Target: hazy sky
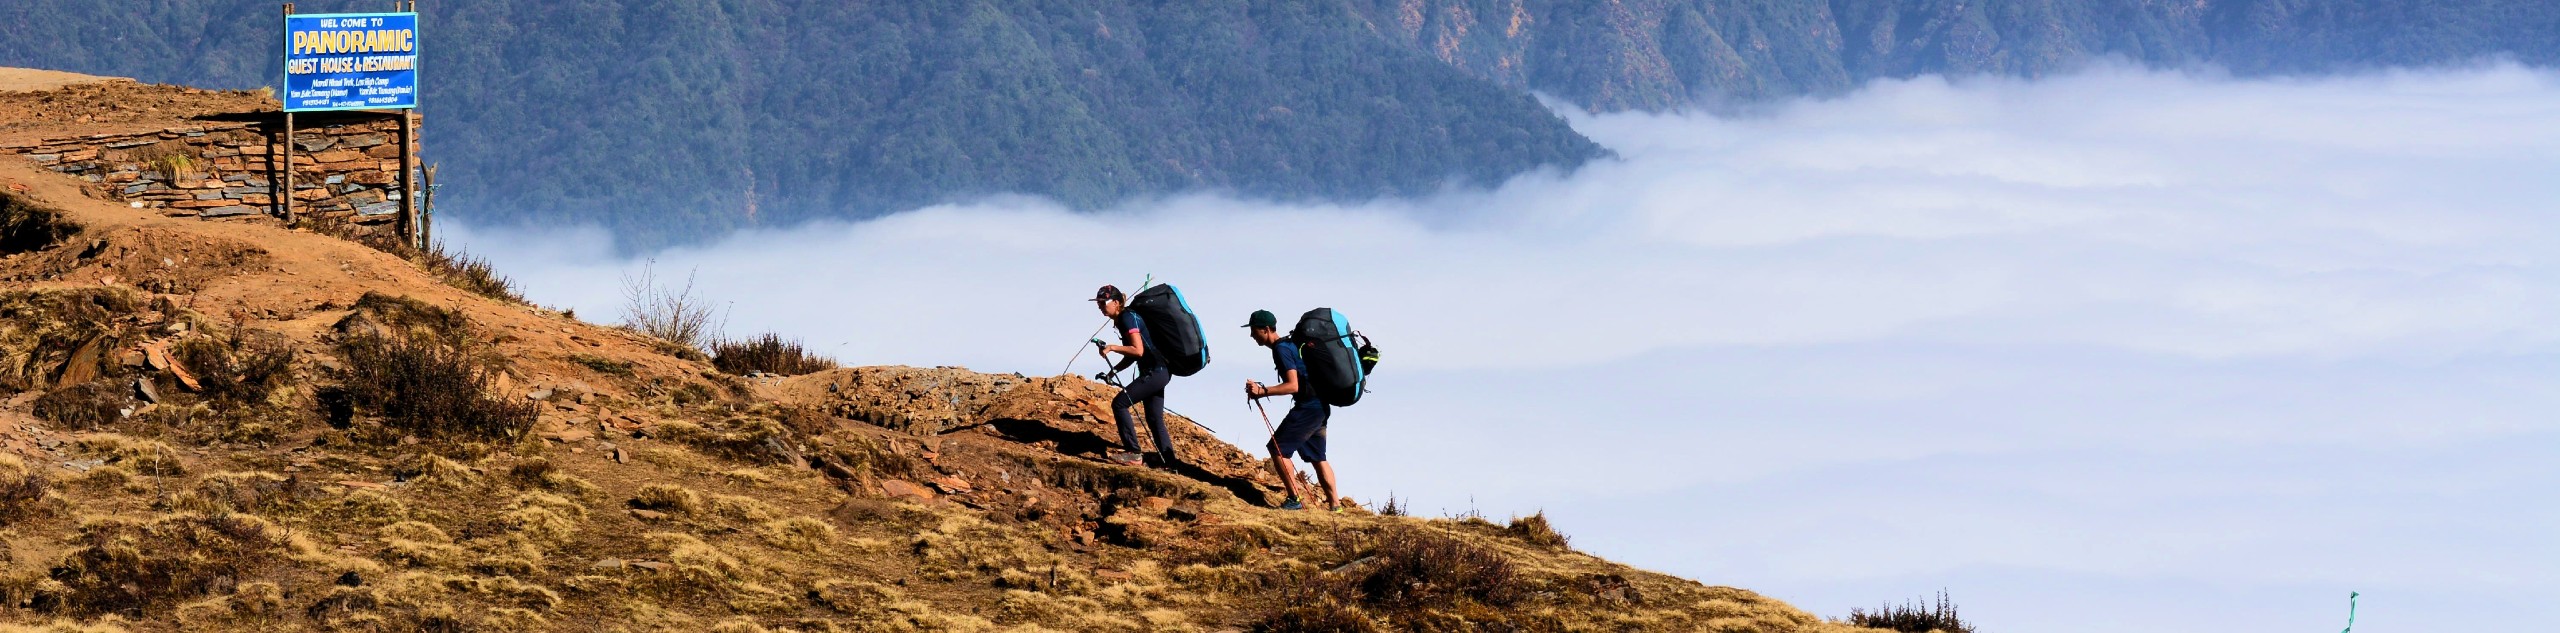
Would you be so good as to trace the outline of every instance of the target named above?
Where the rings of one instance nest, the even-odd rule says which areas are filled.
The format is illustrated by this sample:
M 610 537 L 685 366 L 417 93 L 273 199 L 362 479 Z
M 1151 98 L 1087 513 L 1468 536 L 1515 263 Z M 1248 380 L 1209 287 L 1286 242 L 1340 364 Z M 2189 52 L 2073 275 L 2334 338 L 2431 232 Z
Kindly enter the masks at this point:
M 1632 114 L 1573 118 L 1574 126 L 1623 156 L 1570 173 L 1528 174 L 1496 189 L 1348 206 L 1280 204 L 1207 195 L 1158 200 L 1085 216 L 1027 197 L 934 207 L 874 220 L 742 233 L 710 246 L 656 254 L 661 273 L 698 269 L 702 290 L 731 307 L 731 332 L 782 331 L 852 364 L 963 365 L 984 371 L 1056 374 L 1100 319 L 1084 301 L 1101 282 L 1132 288 L 1147 275 L 1181 286 L 1208 323 L 1215 363 L 1172 387 L 1172 404 L 1250 447 L 1263 439 L 1236 386 L 1270 374 L 1266 355 L 1235 328 L 1252 309 L 1338 308 L 1386 350 L 1371 396 L 1334 417 L 1335 463 L 1356 498 L 1407 497 L 1424 513 L 1479 511 L 1497 518 L 1544 509 L 1581 548 L 1650 569 L 1765 592 L 1826 616 L 1946 589 L 1985 631 L 2325 631 L 2345 626 L 2347 592 L 2365 593 L 2356 631 L 2514 630 L 2560 618 L 2560 326 L 2560 74 L 2499 66 L 2302 80 L 2246 80 L 2111 68 L 2043 81 L 1913 79 L 1739 117 Z M 629 268 L 594 231 L 459 230 L 452 231 L 525 285 L 532 299 L 602 321 L 618 312 L 617 278 Z

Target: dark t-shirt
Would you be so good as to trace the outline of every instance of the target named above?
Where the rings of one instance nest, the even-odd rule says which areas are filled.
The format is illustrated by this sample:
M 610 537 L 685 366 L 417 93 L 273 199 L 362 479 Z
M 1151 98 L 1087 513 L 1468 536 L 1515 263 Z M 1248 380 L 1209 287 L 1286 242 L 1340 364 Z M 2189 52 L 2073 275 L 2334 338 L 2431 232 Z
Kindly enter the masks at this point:
M 1144 319 L 1132 311 L 1124 310 L 1116 321 L 1124 345 L 1133 346 L 1140 345 L 1139 341 L 1150 341 L 1146 346 L 1145 354 L 1139 357 L 1137 365 L 1142 371 L 1152 371 L 1163 367 L 1158 350 L 1153 349 Z
M 1292 395 L 1294 403 L 1303 403 L 1309 400 L 1311 395 L 1307 390 L 1307 373 L 1298 347 L 1294 342 L 1282 341 L 1271 346 L 1273 360 L 1278 379 L 1283 382 L 1287 382 L 1289 372 L 1294 371 L 1298 374 L 1300 391 Z

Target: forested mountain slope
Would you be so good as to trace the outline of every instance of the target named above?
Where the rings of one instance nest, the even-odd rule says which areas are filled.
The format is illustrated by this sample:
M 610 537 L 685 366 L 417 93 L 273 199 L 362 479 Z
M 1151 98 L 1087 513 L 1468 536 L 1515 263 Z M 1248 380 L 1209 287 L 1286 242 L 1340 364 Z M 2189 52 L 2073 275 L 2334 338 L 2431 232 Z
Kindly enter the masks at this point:
M 2527 0 L 2191 0 L 1634 0 L 1600 3 L 1553 0 L 1364 0 L 1361 12 L 1399 42 L 1510 89 L 1544 91 L 1596 110 L 1677 108 L 1703 100 L 1720 103 L 1843 91 L 1870 80 L 1935 73 L 2037 76 L 2079 68 L 2097 59 L 2114 58 L 2161 67 L 2219 66 L 2241 74 L 2304 73 L 2463 62 L 2503 54 L 2535 65 L 2560 62 L 2560 4 Z
M 809 0 L 427 1 L 423 67 L 430 159 L 442 165 L 442 209 L 479 223 L 599 223 L 641 247 L 706 238 L 732 228 L 869 215 L 992 193 L 1032 193 L 1090 209 L 1137 197 L 1213 189 L 1276 199 L 1351 200 L 1494 182 L 1544 165 L 1568 169 L 1605 154 L 1530 96 L 1542 91 L 1594 110 L 1656 110 L 1841 92 L 1870 79 L 1932 73 L 2052 74 L 2110 56 L 2161 66 L 2221 65 L 2242 73 L 2309 72 L 2511 56 L 2535 64 L 2560 60 L 2560 4 L 2522 0 L 2000 0 L 1616 0 L 1324 0 L 1312 2 L 1045 0 L 856 3 Z M 213 87 L 255 87 L 276 83 L 277 6 L 241 0 L 20 0 L 0 5 L 0 62 Z M 387 2 L 302 1 L 301 12 L 381 10 Z

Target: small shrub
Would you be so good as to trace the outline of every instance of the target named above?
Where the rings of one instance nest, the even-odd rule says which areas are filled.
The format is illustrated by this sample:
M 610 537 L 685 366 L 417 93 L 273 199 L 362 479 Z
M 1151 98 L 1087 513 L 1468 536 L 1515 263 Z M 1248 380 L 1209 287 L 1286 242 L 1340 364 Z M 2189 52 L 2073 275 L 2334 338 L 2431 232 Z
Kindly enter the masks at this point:
M 712 364 L 721 371 L 736 375 L 747 375 L 757 371 L 787 376 L 802 375 L 837 368 L 836 362 L 807 350 L 800 341 L 782 338 L 779 334 L 768 333 L 748 339 L 720 341 L 712 345 Z
M 538 413 L 536 403 L 514 401 L 490 392 L 493 373 L 472 358 L 468 351 L 423 337 L 358 335 L 342 340 L 339 350 L 349 367 L 343 390 L 349 405 L 381 416 L 384 425 L 398 431 L 432 437 L 513 440 L 521 437 L 535 425 Z
M 1370 562 L 1355 565 L 1348 585 L 1363 604 L 1387 608 L 1406 609 L 1445 604 L 1455 598 L 1467 598 L 1486 605 L 1502 606 L 1517 602 L 1525 592 L 1513 563 L 1500 554 L 1453 538 L 1417 529 L 1391 529 L 1373 538 L 1362 551 Z
M 1974 633 L 1975 628 L 1959 619 L 1956 607 L 1945 592 L 1941 590 L 1934 605 L 1925 600 L 1899 605 L 1886 604 L 1875 612 L 1853 609 L 1848 619 L 1849 624 L 1870 628 L 1887 629 L 1904 633 L 1928 633 L 1934 631 L 1946 633 Z
M 526 300 L 511 279 L 497 273 L 487 260 L 460 250 L 447 247 L 440 239 L 429 243 L 426 248 L 420 249 L 412 259 L 450 285 L 488 298 L 515 304 L 526 304 Z
M 290 381 L 291 349 L 272 340 L 253 343 L 244 342 L 245 334 L 236 333 L 226 341 L 218 342 L 207 337 L 184 340 L 176 349 L 177 361 L 193 373 L 201 387 L 199 392 L 211 400 L 234 404 L 262 404 L 275 388 Z
M 681 288 L 663 284 L 654 274 L 654 261 L 622 279 L 625 301 L 625 325 L 635 331 L 688 350 L 698 350 L 718 337 L 723 324 L 713 313 L 708 299 L 694 293 L 694 275 L 690 272 Z
M 441 240 L 429 241 L 423 249 L 410 244 L 389 232 L 358 233 L 355 227 L 343 221 L 313 216 L 304 219 L 305 223 L 318 232 L 346 238 L 412 262 L 448 285 L 492 299 L 522 305 L 529 305 L 511 279 L 499 274 L 486 259 L 449 246 Z
M 121 420 L 127 402 L 121 380 L 100 380 L 57 388 L 38 398 L 33 404 L 33 415 L 72 430 L 90 430 Z
M 1514 518 L 1504 530 L 1506 534 L 1534 546 L 1549 548 L 1563 548 L 1569 546 L 1569 538 L 1555 530 L 1541 512 L 1524 517 Z

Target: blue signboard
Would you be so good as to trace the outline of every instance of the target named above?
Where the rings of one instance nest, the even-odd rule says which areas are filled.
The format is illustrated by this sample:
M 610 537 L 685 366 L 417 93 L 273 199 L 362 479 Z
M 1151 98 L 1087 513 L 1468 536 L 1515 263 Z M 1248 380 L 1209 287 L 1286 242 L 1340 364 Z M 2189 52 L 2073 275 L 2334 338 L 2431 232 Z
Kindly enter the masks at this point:
M 415 108 L 417 101 L 418 34 L 416 13 L 287 15 L 285 19 L 285 76 L 283 100 L 286 112 L 306 111 Z

